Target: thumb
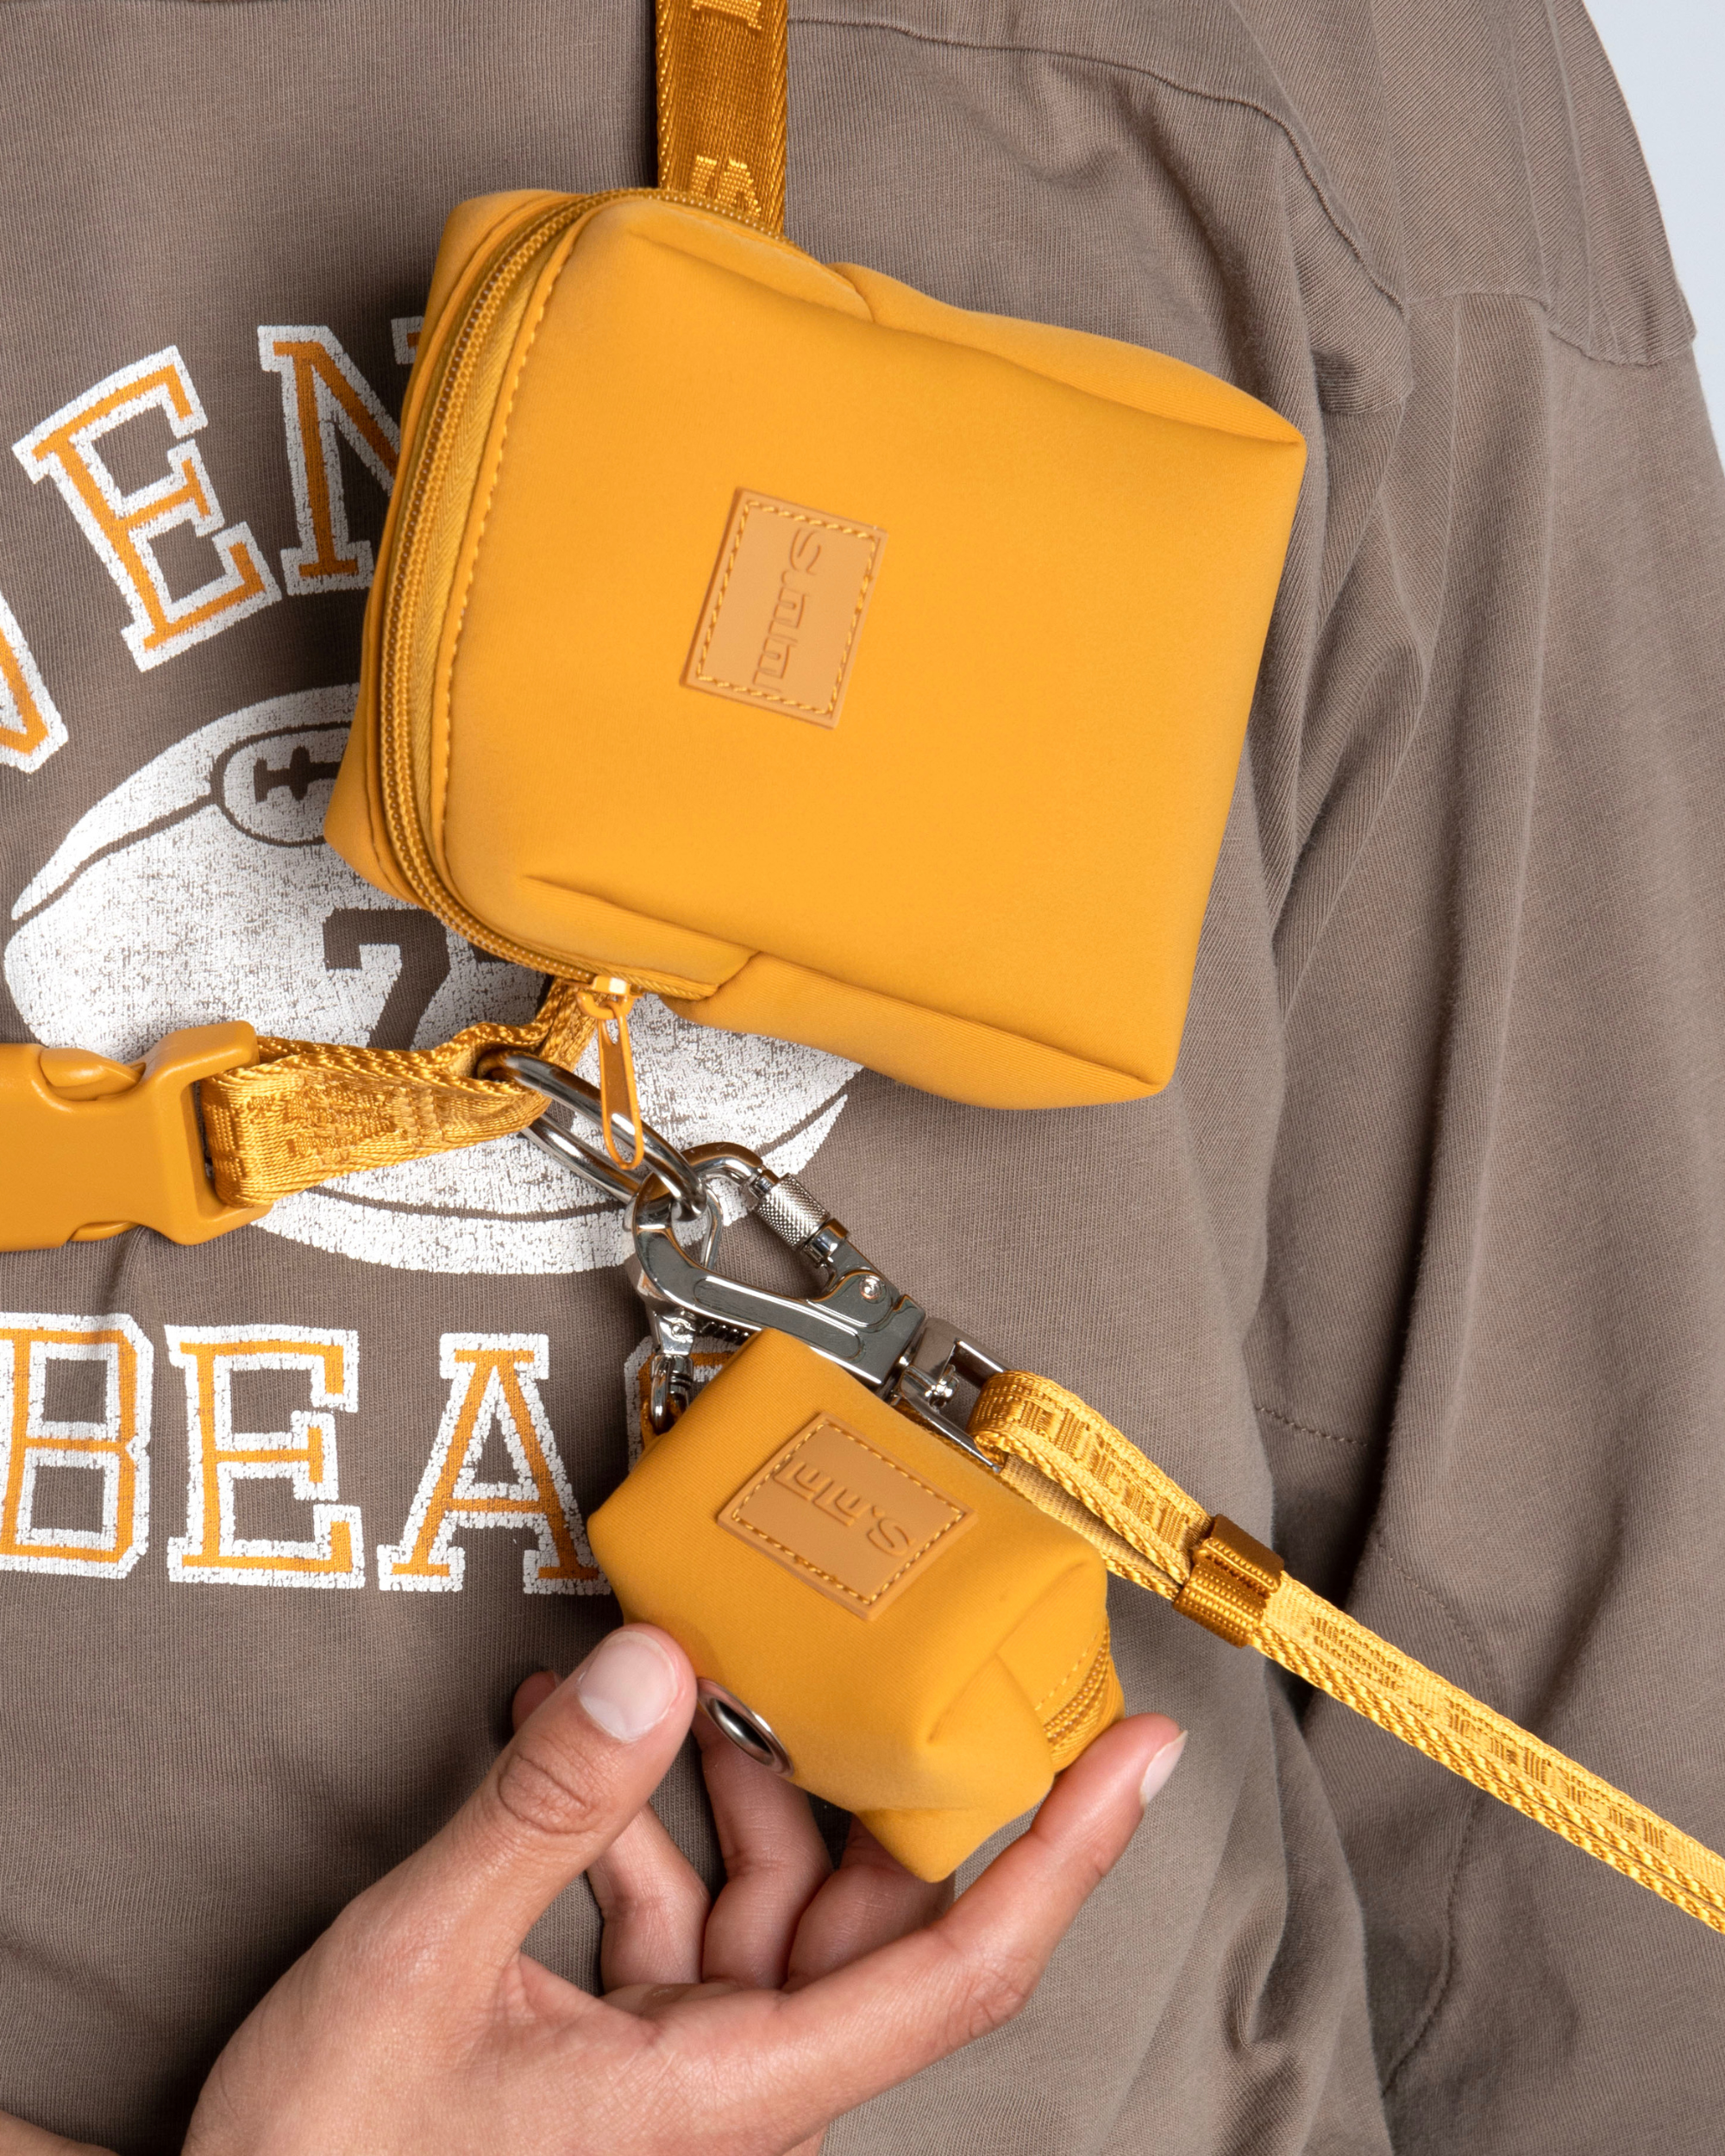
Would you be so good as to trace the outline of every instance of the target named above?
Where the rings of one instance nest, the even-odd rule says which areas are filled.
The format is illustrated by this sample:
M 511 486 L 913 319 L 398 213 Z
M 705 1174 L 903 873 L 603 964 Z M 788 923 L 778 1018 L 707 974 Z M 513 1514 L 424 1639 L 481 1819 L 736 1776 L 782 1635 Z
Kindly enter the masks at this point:
M 668 1769 L 687 1731 L 694 1705 L 694 1679 L 687 1659 L 668 1634 L 648 1626 L 626 1626 L 612 1633 L 527 1719 L 480 1787 L 448 1824 L 373 1892 L 423 1916 L 435 1908 L 437 1934 L 461 1956 L 506 1962 L 555 1897 L 601 1855 L 647 1800 Z
M 109 2156 L 107 2153 L 91 2144 L 73 2142 L 9 2115 L 0 2115 L 0 2156 Z

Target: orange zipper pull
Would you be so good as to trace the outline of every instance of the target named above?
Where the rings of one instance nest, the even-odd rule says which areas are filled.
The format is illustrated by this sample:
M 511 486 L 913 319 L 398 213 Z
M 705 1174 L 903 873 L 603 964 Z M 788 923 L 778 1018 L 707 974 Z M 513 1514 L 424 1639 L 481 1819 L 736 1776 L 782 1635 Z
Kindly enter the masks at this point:
M 644 1131 L 637 1088 L 627 1017 L 637 993 L 625 979 L 602 976 L 576 993 L 580 1011 L 596 1022 L 604 1135 L 606 1151 L 618 1168 L 633 1173 L 644 1161 Z M 612 1117 L 624 1115 L 632 1136 L 633 1154 L 626 1159 L 617 1145 Z

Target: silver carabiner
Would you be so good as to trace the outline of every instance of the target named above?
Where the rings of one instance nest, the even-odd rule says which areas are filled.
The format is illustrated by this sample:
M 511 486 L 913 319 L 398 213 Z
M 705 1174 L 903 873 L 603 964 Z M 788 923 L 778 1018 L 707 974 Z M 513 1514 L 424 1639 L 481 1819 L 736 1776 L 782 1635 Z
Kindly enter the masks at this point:
M 740 1187 L 746 1204 L 780 1241 L 809 1263 L 823 1282 L 817 1293 L 800 1299 L 756 1288 L 717 1270 L 707 1259 L 692 1257 L 675 1238 L 675 1201 L 668 1191 L 645 1187 L 630 1200 L 630 1225 L 636 1254 L 629 1273 L 660 1333 L 678 1318 L 737 1338 L 774 1329 L 800 1340 L 890 1401 L 899 1401 L 921 1421 L 994 1472 L 998 1467 L 945 1410 L 954 1395 L 954 1374 L 978 1384 L 1003 1367 L 929 1315 L 857 1250 L 846 1230 L 795 1177 L 777 1175 L 745 1147 L 731 1145 L 692 1148 L 688 1161 L 704 1185 L 719 1175 Z
M 794 1176 L 778 1175 L 748 1148 L 729 1142 L 698 1145 L 684 1155 L 643 1122 L 643 1161 L 635 1171 L 620 1168 L 606 1152 L 550 1118 L 548 1111 L 524 1135 L 612 1201 L 626 1206 L 635 1255 L 626 1269 L 646 1308 L 656 1347 L 649 1412 L 656 1429 L 667 1429 L 693 1396 L 696 1344 L 702 1335 L 737 1343 L 769 1328 L 799 1339 L 991 1470 L 999 1470 L 948 1411 L 959 1377 L 979 1387 L 1003 1367 L 901 1292 L 855 1247 L 845 1227 Z M 719 1181 L 735 1187 L 744 1206 L 818 1275 L 819 1292 L 800 1298 L 751 1287 L 715 1267 L 722 1217 L 713 1191 Z M 578 1075 L 530 1055 L 511 1051 L 489 1058 L 486 1065 L 544 1094 L 603 1138 L 605 1114 L 599 1089 Z M 612 1129 L 632 1144 L 634 1131 L 626 1117 L 612 1114 Z M 692 1250 L 681 1238 L 693 1222 L 699 1232 Z
M 577 1075 L 530 1055 L 511 1051 L 489 1058 L 486 1069 L 504 1070 L 520 1085 L 544 1094 L 600 1134 L 601 1145 L 589 1146 L 577 1132 L 552 1121 L 548 1112 L 526 1128 L 525 1137 L 618 1205 L 627 1205 L 656 1177 L 674 1197 L 681 1221 L 706 1221 L 710 1211 L 717 1214 L 708 1191 L 685 1156 L 644 1122 L 639 1126 L 643 1146 L 643 1164 L 633 1172 L 618 1167 L 602 1148 L 605 1114 L 599 1089 Z M 612 1128 L 632 1146 L 636 1130 L 625 1114 L 612 1112 Z

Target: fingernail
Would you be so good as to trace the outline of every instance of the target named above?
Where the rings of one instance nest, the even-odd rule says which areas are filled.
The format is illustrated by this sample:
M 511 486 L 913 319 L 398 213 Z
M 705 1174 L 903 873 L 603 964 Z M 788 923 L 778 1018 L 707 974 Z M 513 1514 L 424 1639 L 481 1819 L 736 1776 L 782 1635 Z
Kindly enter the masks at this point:
M 618 1742 L 636 1742 L 656 1727 L 670 1709 L 678 1690 L 678 1674 L 659 1643 L 649 1634 L 625 1627 L 609 1635 L 575 1674 L 574 1680 L 580 1701 L 590 1718 Z
M 1176 1737 L 1166 1743 L 1153 1754 L 1145 1769 L 1139 1791 L 1141 1806 L 1147 1808 L 1170 1779 L 1179 1762 L 1187 1741 L 1187 1733 L 1182 1730 Z

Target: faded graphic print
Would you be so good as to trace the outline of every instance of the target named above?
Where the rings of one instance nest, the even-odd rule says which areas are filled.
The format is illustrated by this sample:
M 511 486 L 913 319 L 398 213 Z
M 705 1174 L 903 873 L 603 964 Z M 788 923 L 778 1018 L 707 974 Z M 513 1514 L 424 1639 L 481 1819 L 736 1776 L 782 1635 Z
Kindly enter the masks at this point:
M 360 1044 L 428 1045 L 482 1018 L 515 1024 L 530 1018 L 540 997 L 539 977 L 480 952 L 427 915 L 373 890 L 322 841 L 322 824 L 351 717 L 354 690 L 345 686 L 271 699 L 214 721 L 145 765 L 83 817 L 16 901 L 3 963 L 12 997 L 36 1038 L 133 1061 L 173 1028 L 245 1018 L 260 1032 Z M 260 1228 L 364 1262 L 432 1271 L 523 1274 L 585 1269 L 620 1263 L 626 1251 L 620 1217 L 524 1139 L 512 1137 L 455 1154 L 358 1174 L 277 1203 Z M 648 998 L 631 1019 L 644 1114 L 677 1145 L 728 1138 L 754 1148 L 783 1173 L 805 1167 L 841 1114 L 856 1064 L 808 1047 L 693 1026 Z

